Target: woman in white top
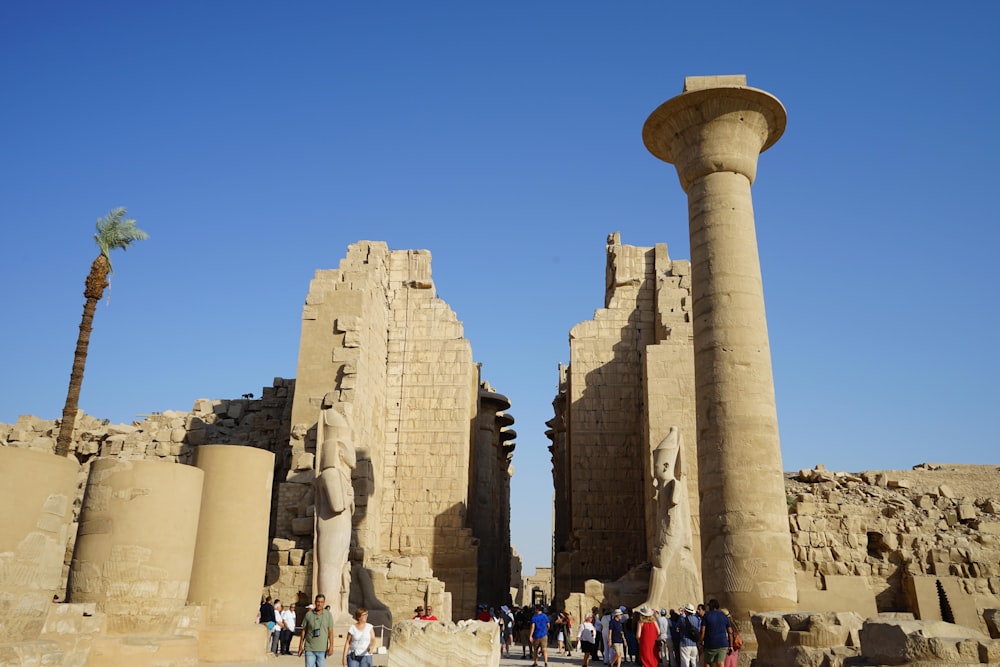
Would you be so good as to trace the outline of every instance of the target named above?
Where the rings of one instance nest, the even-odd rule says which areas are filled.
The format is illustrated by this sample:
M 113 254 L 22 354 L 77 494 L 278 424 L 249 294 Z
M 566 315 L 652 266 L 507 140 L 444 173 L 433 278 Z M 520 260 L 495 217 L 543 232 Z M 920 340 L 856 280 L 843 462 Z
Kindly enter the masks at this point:
M 348 628 L 348 637 L 345 641 L 343 657 L 343 665 L 350 667 L 372 667 L 372 660 L 371 653 L 374 647 L 375 639 L 373 626 L 367 622 L 368 610 L 359 607 L 354 611 L 355 623 Z
M 592 614 L 587 614 L 583 622 L 580 624 L 577 637 L 580 643 L 581 650 L 583 651 L 583 667 L 588 667 L 591 656 L 596 660 L 596 647 L 597 631 L 593 622 L 594 618 Z

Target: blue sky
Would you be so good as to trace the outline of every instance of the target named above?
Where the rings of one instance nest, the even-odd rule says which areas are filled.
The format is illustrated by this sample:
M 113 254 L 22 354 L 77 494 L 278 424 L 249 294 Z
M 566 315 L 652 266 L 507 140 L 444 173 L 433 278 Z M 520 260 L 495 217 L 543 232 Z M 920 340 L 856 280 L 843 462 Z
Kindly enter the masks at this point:
M 687 75 L 740 73 L 781 100 L 789 113 L 786 135 L 761 158 L 754 198 L 786 471 L 822 463 L 837 469 L 907 468 L 921 462 L 998 463 L 997 406 L 998 244 L 997 171 L 1000 107 L 1000 5 L 993 3 L 842 3 L 506 2 L 40 2 L 0 4 L 0 185 L 5 249 L 0 276 L 5 289 L 0 337 L 0 423 L 26 413 L 54 419 L 61 411 L 82 304 L 83 279 L 95 254 L 93 222 L 114 206 L 125 206 L 151 238 L 115 256 L 110 299 L 98 308 L 81 402 L 87 413 L 125 423 L 151 410 L 189 410 L 198 397 L 233 398 L 295 374 L 302 304 L 314 270 L 336 267 L 348 244 L 361 239 L 384 240 L 394 249 L 429 248 L 438 292 L 457 312 L 487 380 L 512 400 L 518 436 L 513 485 L 513 539 L 529 571 L 549 561 L 551 476 L 545 429 L 570 328 L 603 305 L 605 238 L 616 230 L 629 245 L 667 244 L 672 258 L 687 258 L 686 201 L 673 168 L 648 155 L 641 141 L 642 123 L 659 104 L 678 93 Z

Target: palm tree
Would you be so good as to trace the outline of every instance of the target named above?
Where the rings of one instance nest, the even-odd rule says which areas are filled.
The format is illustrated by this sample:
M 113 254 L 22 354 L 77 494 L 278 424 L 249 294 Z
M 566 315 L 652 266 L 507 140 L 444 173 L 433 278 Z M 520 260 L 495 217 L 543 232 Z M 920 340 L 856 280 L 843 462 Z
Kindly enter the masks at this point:
M 118 248 L 125 250 L 133 241 L 144 240 L 149 236 L 136 227 L 134 219 L 125 219 L 126 209 L 119 207 L 112 210 L 107 217 L 98 219 L 95 239 L 101 251 L 93 262 L 86 280 L 84 295 L 86 299 L 72 367 L 68 391 L 56 444 L 55 453 L 62 456 L 68 456 L 73 433 L 96 305 L 100 300 L 109 284 L 109 275 L 113 272 L 109 252 Z

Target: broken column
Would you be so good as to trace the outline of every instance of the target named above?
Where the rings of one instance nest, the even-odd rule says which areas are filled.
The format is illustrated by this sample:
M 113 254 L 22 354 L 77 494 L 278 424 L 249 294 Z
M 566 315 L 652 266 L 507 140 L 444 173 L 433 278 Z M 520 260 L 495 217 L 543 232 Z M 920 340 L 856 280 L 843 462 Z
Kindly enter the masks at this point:
M 266 566 L 274 455 L 269 451 L 253 447 L 217 444 L 200 446 L 195 451 L 195 466 L 205 473 L 188 604 L 205 606 L 199 640 L 199 658 L 204 661 L 259 661 L 263 659 L 266 645 L 266 627 L 252 622 L 260 600 L 261 576 Z
M 703 580 L 706 599 L 714 597 L 730 609 L 744 628 L 748 626 L 747 611 L 793 610 L 797 603 L 762 285 L 750 188 L 755 178 L 758 155 L 776 142 L 785 129 L 786 115 L 782 104 L 767 92 L 747 87 L 745 76 L 687 77 L 683 93 L 659 106 L 646 121 L 643 131 L 644 144 L 653 155 L 676 166 L 682 188 L 688 196 L 692 282 L 698 453 Z
M 0 613 L 4 629 L 0 643 L 38 640 L 54 595 L 60 593 L 63 564 L 70 525 L 79 466 L 75 458 L 57 456 L 47 452 L 15 447 L 0 447 L 0 486 L 9 500 L 7 509 L 0 514 Z
M 150 460 L 120 460 L 112 458 L 97 458 L 92 463 L 80 516 L 78 534 L 69 575 L 68 596 L 71 602 L 94 602 L 108 620 L 108 632 L 113 635 L 131 634 L 170 635 L 176 629 L 187 599 L 199 519 L 204 473 L 195 467 Z

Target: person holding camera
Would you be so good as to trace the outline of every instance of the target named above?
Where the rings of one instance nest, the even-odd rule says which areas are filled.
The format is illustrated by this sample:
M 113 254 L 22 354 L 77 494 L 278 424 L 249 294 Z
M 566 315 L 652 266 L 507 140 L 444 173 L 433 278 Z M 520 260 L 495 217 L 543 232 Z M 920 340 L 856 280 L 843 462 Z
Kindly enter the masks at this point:
M 325 667 L 326 657 L 332 655 L 334 643 L 333 630 L 333 616 L 326 608 L 326 599 L 324 594 L 317 594 L 312 607 L 304 616 L 297 653 L 298 657 L 305 654 L 305 667 Z

